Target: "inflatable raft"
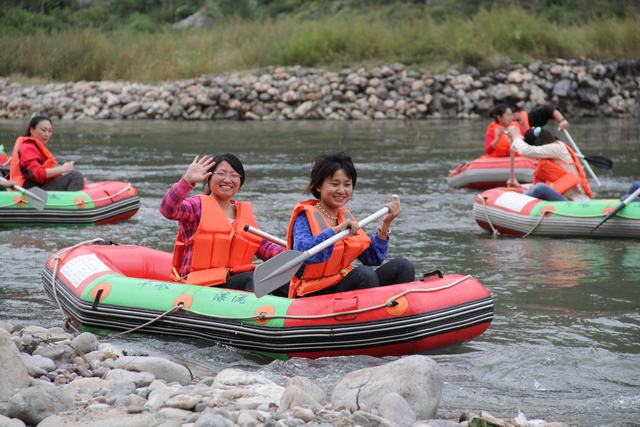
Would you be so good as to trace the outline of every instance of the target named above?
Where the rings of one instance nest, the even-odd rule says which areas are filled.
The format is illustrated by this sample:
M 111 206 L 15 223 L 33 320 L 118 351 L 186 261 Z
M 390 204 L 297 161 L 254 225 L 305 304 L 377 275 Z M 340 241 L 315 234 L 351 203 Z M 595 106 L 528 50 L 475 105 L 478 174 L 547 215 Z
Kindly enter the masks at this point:
M 38 210 L 29 205 L 27 199 L 22 193 L 15 191 L 0 191 L 0 226 L 12 226 L 42 224 L 61 225 L 84 224 L 103 224 L 116 222 L 128 219 L 136 213 L 140 205 L 140 200 L 137 190 L 129 183 L 113 181 L 89 183 L 82 191 L 47 191 L 47 202 L 43 210 Z
M 469 162 L 463 163 L 451 171 L 447 179 L 450 186 L 454 188 L 467 188 L 483 190 L 506 185 L 510 175 L 510 157 L 496 157 L 482 156 Z M 521 183 L 531 183 L 536 165 L 536 161 L 522 157 L 516 157 L 514 164 L 515 174 L 516 179 Z
M 327 356 L 362 355 L 380 356 L 413 354 L 467 341 L 479 336 L 488 328 L 493 317 L 493 300 L 486 288 L 471 276 L 437 274 L 415 282 L 322 296 L 293 299 L 269 295 L 259 299 L 252 293 L 215 287 L 204 287 L 167 281 L 171 263 L 171 254 L 139 246 L 80 244 L 62 250 L 48 259 L 43 269 L 42 279 L 46 294 L 63 310 L 69 325 L 78 329 L 100 330 L 109 329 L 146 332 L 204 339 L 281 359 L 296 357 L 316 358 Z
M 476 222 L 485 230 L 508 235 L 525 237 L 529 235 L 564 236 L 611 237 L 640 238 L 640 202 L 632 202 L 596 230 L 592 231 L 608 213 L 621 203 L 619 199 L 595 199 L 585 202 L 575 202 L 567 201 L 551 202 L 531 197 L 516 191 L 496 188 L 480 193 L 474 201 L 473 212 Z

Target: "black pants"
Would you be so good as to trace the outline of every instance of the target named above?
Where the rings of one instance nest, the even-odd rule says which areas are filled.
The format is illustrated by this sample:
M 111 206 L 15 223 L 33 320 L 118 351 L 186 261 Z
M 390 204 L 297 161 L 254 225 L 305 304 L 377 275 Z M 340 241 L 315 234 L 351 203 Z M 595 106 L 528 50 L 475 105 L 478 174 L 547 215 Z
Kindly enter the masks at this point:
M 356 268 L 335 285 L 316 292 L 304 296 L 324 295 L 328 294 L 388 285 L 415 281 L 415 267 L 412 262 L 403 257 L 398 257 L 386 263 L 374 270 L 372 267 L 363 265 Z
M 229 276 L 226 283 L 219 285 L 219 287 L 223 288 L 253 292 L 253 271 L 248 271 L 246 272 L 240 273 Z
M 229 276 L 226 283 L 218 286 L 222 288 L 247 291 L 250 292 L 254 292 L 253 271 L 249 271 Z M 282 297 L 288 297 L 288 291 L 289 285 L 288 283 L 279 288 L 269 294 Z
M 27 180 L 24 186 L 26 189 L 37 186 L 45 190 L 52 191 L 78 191 L 84 189 L 84 177 L 82 173 L 76 170 L 74 170 L 67 174 L 58 176 L 49 180 L 42 184 Z

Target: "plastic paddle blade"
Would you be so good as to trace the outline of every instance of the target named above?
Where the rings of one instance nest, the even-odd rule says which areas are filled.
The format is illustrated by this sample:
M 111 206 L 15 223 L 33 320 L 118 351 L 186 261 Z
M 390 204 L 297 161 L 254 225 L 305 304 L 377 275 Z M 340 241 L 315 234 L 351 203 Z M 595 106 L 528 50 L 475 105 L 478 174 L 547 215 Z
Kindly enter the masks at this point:
M 254 289 L 255 295 L 259 298 L 272 292 L 290 281 L 305 260 L 305 254 L 294 250 L 289 250 L 281 253 L 256 267 L 253 274 Z
M 609 170 L 613 168 L 613 161 L 607 157 L 594 155 L 595 156 L 584 156 L 584 159 L 592 165 L 598 168 L 602 169 Z
M 48 197 L 48 193 L 44 190 L 38 187 L 32 187 L 24 192 L 25 197 L 30 206 L 37 210 L 43 210 L 46 205 Z

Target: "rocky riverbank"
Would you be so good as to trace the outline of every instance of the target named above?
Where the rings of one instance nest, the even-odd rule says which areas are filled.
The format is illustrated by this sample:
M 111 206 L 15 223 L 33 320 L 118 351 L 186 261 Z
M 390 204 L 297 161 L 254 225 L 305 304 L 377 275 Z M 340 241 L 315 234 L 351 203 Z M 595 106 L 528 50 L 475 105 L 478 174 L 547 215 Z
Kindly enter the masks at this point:
M 47 427 L 113 426 L 142 427 L 160 426 L 205 427 L 257 426 L 294 427 L 304 425 L 320 426 L 441 427 L 525 427 L 529 426 L 566 427 L 564 423 L 546 423 L 541 420 L 529 420 L 520 412 L 511 419 L 498 419 L 485 412 L 462 416 L 463 421 L 434 419 L 439 406 L 444 382 L 433 360 L 425 356 L 408 356 L 386 364 L 349 373 L 339 380 L 329 393 L 304 377 L 290 377 L 288 384 L 278 384 L 257 373 L 228 368 L 198 379 L 187 367 L 163 358 L 129 353 L 108 343 L 102 343 L 91 333 L 71 334 L 60 328 L 24 327 L 0 320 L 0 426 L 17 427 L 28 425 Z
M 541 103 L 554 103 L 569 117 L 640 117 L 640 60 L 623 60 L 608 62 L 557 59 L 551 62 L 535 61 L 526 67 L 515 64 L 504 69 L 483 73 L 472 67 L 459 71 L 453 68 L 441 74 L 411 69 L 399 63 L 368 69 L 344 68 L 338 72 L 300 67 L 272 67 L 251 72 L 242 72 L 148 85 L 122 81 L 59 83 L 34 86 L 22 85 L 0 77 L 0 118 L 15 119 L 27 118 L 36 113 L 42 113 L 56 119 L 71 120 L 97 119 L 230 120 L 298 120 L 317 119 L 340 120 L 458 118 L 486 116 L 495 104 L 506 101 L 517 102 L 524 110 Z

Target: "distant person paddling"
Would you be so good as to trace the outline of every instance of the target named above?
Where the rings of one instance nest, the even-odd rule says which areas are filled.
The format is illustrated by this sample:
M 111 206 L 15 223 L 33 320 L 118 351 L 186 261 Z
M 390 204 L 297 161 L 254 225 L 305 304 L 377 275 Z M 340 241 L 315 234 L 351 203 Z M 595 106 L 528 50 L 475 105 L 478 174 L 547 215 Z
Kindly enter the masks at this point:
M 492 157 L 509 157 L 511 144 L 509 133 L 509 128 L 513 126 L 513 115 L 511 107 L 506 104 L 498 104 L 492 111 L 491 116 L 495 119 L 486 127 L 485 138 L 485 155 Z
M 36 116 L 31 119 L 24 136 L 18 137 L 13 148 L 10 164 L 10 179 L 24 188 L 28 188 L 37 186 L 45 190 L 58 191 L 77 191 L 84 189 L 84 176 L 75 169 L 74 161 L 70 161 L 60 165 L 47 146 L 53 134 L 53 125 L 49 118 L 42 116 Z
M 535 107 L 527 113 L 528 112 L 522 110 L 516 105 L 511 106 L 513 123 L 511 124 L 518 126 L 521 135 L 523 136 L 528 129 L 538 127 L 544 127 L 549 121 L 554 120 L 557 124 L 559 129 L 567 129 L 571 126 L 568 121 L 560 111 L 555 107 L 551 105 L 543 105 Z

